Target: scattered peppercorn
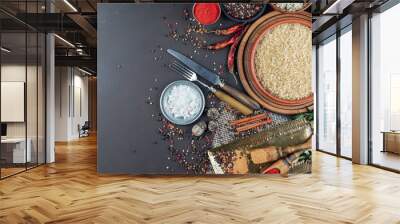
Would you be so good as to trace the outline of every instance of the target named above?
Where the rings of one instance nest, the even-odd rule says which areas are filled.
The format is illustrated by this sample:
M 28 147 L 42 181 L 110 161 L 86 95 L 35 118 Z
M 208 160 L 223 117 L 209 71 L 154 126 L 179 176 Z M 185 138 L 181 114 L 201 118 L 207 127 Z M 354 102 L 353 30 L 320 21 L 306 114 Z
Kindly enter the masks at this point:
M 237 19 L 245 20 L 251 18 L 257 14 L 262 10 L 262 4 L 258 3 L 224 3 L 222 5 L 227 13 L 231 16 Z

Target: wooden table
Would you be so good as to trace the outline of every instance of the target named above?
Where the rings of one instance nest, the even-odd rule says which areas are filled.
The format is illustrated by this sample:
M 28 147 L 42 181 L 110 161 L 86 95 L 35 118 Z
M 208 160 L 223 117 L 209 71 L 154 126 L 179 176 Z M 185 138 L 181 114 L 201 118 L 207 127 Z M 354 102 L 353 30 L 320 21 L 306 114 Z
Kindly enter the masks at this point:
M 5 159 L 6 162 L 16 164 L 20 164 L 28 162 L 31 162 L 31 159 L 32 155 L 31 150 L 32 142 L 30 138 L 27 138 L 27 145 L 25 142 L 25 138 L 7 138 L 1 140 L 2 147 L 2 153 L 4 153 L 4 157 L 1 159 Z M 26 149 L 25 151 L 25 147 L 26 145 Z

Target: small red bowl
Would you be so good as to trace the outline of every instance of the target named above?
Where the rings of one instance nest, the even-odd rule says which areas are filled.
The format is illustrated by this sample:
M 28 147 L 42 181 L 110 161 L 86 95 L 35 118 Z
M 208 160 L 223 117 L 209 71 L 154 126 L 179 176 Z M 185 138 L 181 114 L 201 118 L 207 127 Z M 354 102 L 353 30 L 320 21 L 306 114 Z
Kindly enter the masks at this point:
M 192 12 L 193 16 L 200 24 L 205 25 L 211 25 L 217 22 L 219 19 L 221 15 L 221 8 L 219 4 L 217 3 L 196 3 L 193 5 Z

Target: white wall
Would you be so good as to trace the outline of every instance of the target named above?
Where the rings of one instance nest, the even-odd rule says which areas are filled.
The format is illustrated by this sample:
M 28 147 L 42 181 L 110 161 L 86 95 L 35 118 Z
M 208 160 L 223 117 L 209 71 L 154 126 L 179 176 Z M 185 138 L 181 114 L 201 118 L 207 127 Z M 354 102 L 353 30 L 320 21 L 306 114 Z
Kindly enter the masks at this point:
M 79 137 L 79 133 L 77 128 L 78 124 L 83 125 L 85 121 L 88 121 L 88 104 L 89 106 L 88 99 L 88 77 L 86 76 L 82 76 L 82 72 L 77 75 L 75 73 L 74 80 L 74 104 L 74 108 L 72 108 L 72 114 L 73 116 L 71 122 L 72 129 L 71 135 L 75 138 Z
M 44 124 L 45 126 L 44 113 L 44 75 L 42 72 L 42 67 L 38 67 L 30 65 L 26 66 L 24 64 L 11 63 L 1 65 L 1 82 L 24 82 L 26 85 L 26 107 L 22 108 L 27 116 L 27 120 L 23 122 L 7 122 L 7 138 L 25 138 L 25 134 L 29 140 L 30 139 L 32 155 L 32 161 L 36 163 L 37 153 L 39 153 L 39 163 L 44 163 L 44 154 L 45 136 Z M 1 110 L 7 110 L 7 108 L 1 108 Z M 6 95 L 1 97 L 7 97 Z
M 14 64 L 11 64 L 7 65 L 2 65 L 1 68 L 1 80 L 6 82 L 8 81 L 12 81 L 25 82 L 26 69 L 25 64 L 23 65 Z M 16 137 L 20 138 L 25 137 L 25 123 L 23 122 L 14 122 L 10 123 L 7 123 L 7 137 Z M 28 71 L 32 69 L 32 67 L 28 67 Z M 7 108 L 2 108 L 0 109 L 4 110 Z M 32 74 L 29 71 L 28 74 Z
M 1 81 L 6 82 L 10 82 L 14 81 L 21 82 L 26 82 L 25 78 L 26 74 L 29 82 L 29 87 L 36 86 L 36 67 L 32 66 L 28 66 L 17 64 L 6 64 L 1 66 Z M 28 118 L 28 138 L 30 132 L 29 128 L 32 127 L 32 130 L 36 130 L 36 121 L 37 117 L 36 113 L 32 113 L 32 111 L 36 111 L 36 88 L 27 88 L 28 93 L 27 94 L 28 97 L 27 102 L 27 106 L 29 110 L 27 114 Z M 7 133 L 8 137 L 25 137 L 25 122 L 7 122 Z M 25 72 L 27 68 L 27 73 Z M 7 108 L 2 108 L 3 110 Z
M 55 141 L 68 141 L 69 126 L 68 122 L 69 112 L 68 110 L 69 106 L 69 96 L 68 96 L 70 81 L 69 69 L 66 67 L 56 67 L 55 70 Z
M 88 77 L 86 76 L 76 68 L 68 67 L 56 67 L 55 98 L 55 141 L 67 141 L 79 138 L 78 125 L 83 125 L 85 121 L 88 121 Z

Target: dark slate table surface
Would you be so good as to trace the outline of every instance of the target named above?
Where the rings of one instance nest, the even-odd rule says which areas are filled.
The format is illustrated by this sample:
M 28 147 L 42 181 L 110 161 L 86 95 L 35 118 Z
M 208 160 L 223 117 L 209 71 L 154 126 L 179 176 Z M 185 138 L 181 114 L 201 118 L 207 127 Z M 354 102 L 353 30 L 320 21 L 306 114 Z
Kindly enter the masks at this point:
M 192 4 L 99 4 L 98 17 L 98 119 L 99 126 L 98 135 L 98 171 L 102 173 L 160 174 L 185 174 L 186 170 L 168 158 L 170 155 L 158 132 L 160 124 L 153 116 L 159 113 L 159 99 L 161 92 L 165 86 L 174 81 L 183 78 L 165 66 L 174 60 L 166 52 L 166 48 L 171 48 L 193 57 L 194 60 L 211 69 L 215 68 L 219 71 L 219 65 L 223 66 L 223 78 L 232 85 L 241 88 L 227 71 L 226 66 L 226 61 L 228 49 L 221 50 L 213 54 L 209 52 L 205 57 L 205 50 L 196 49 L 189 43 L 175 40 L 167 36 L 170 31 L 168 24 L 178 28 L 179 33 L 183 34 L 188 22 L 185 18 L 183 10 L 187 9 L 191 13 Z M 222 16 L 216 25 L 207 28 L 225 27 L 233 24 Z M 226 38 L 213 35 L 207 35 L 207 41 L 212 42 Z M 190 133 L 191 125 L 189 125 L 186 132 Z M 206 97 L 208 92 L 203 89 Z

